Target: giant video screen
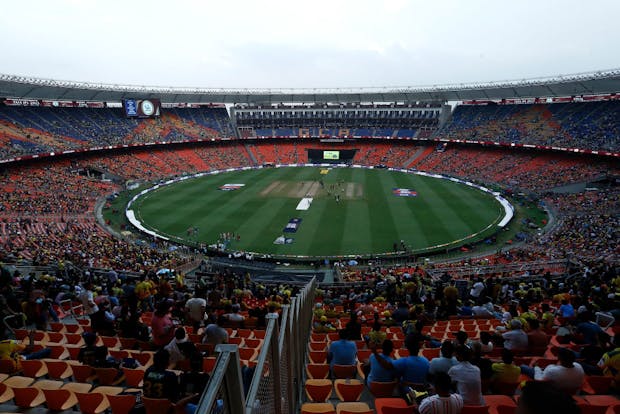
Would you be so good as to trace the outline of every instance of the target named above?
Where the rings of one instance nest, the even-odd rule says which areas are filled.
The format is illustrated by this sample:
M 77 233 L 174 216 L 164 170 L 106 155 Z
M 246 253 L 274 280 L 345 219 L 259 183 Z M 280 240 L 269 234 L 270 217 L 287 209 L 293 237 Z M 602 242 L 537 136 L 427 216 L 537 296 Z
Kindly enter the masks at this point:
M 127 118 L 155 118 L 161 116 L 161 103 L 159 99 L 126 99 L 122 101 L 124 113 Z

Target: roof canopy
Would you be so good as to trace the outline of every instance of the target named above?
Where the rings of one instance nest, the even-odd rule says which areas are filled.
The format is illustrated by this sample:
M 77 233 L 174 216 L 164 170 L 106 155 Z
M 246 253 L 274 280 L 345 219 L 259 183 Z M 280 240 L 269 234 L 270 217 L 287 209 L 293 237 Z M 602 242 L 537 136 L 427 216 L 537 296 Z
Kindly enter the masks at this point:
M 344 89 L 224 89 L 135 86 L 64 81 L 0 74 L 0 97 L 11 98 L 80 101 L 120 101 L 127 98 L 157 98 L 166 103 L 186 102 L 191 103 L 243 103 L 264 105 L 282 103 L 323 103 L 390 102 L 404 102 L 429 101 L 438 102 L 476 100 L 488 100 L 609 94 L 620 92 L 620 69 L 552 77 L 473 84 L 436 85 L 420 87 L 393 87 Z

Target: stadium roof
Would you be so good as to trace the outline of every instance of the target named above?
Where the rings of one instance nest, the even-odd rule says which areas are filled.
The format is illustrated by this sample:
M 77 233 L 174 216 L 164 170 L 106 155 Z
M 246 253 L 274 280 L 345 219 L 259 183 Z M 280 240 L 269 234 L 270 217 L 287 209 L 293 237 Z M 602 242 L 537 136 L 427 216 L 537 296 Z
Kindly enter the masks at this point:
M 343 89 L 232 89 L 137 86 L 66 81 L 11 75 L 0 75 L 0 97 L 8 98 L 83 101 L 120 101 L 127 98 L 159 98 L 162 102 L 211 103 L 243 103 L 254 104 L 307 103 L 401 102 L 431 101 L 435 102 L 481 100 L 489 100 L 610 94 L 620 92 L 620 69 L 550 77 L 468 84 L 437 85 L 416 87 L 392 87 Z

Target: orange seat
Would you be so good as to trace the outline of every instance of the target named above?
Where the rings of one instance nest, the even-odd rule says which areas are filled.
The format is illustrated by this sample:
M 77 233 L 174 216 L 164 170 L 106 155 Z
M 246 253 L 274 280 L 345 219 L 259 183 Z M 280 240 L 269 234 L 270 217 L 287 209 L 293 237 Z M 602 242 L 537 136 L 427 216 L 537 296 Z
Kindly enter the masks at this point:
M 101 393 L 95 392 L 85 393 L 81 393 L 77 392 L 75 394 L 78 400 L 79 406 L 79 411 L 85 414 L 99 414 L 107 410 L 110 406 L 109 402 L 105 395 Z
M 517 409 L 516 405 L 507 405 L 501 404 L 495 407 L 495 412 L 498 414 L 515 414 Z M 490 408 L 490 411 L 492 414 L 493 410 L 492 412 Z
M 328 379 L 308 379 L 305 384 L 305 388 L 306 394 L 309 400 L 315 402 L 324 402 L 330 398 L 332 390 L 332 381 Z
M 14 394 L 12 388 L 6 385 L 7 384 L 0 383 L 0 404 L 2 404 L 14 398 Z
M 362 381 L 354 379 L 336 379 L 334 383 L 334 388 L 337 396 L 340 401 L 347 402 L 353 402 L 358 401 L 365 387 Z
M 13 400 L 16 406 L 23 408 L 32 408 L 41 405 L 45 402 L 45 396 L 40 388 L 33 387 L 27 387 L 23 388 L 13 388 L 14 397 Z
M 148 351 L 143 351 L 137 354 L 132 353 L 132 357 L 136 359 L 142 365 L 140 366 L 146 367 L 152 364 L 152 363 L 154 352 Z
M 237 336 L 239 337 L 246 338 L 250 338 L 252 335 L 252 330 L 250 329 L 244 328 L 241 328 L 237 329 Z
M 334 378 L 346 379 L 349 378 L 355 378 L 357 369 L 357 365 L 341 365 L 335 364 L 332 368 L 332 374 Z
M 334 407 L 331 403 L 304 403 L 301 408 L 301 414 L 336 414 L 336 411 Z
M 440 353 L 440 348 L 425 348 L 421 350 L 421 355 L 427 358 L 429 361 L 434 358 L 439 357 Z
M 461 414 L 488 414 L 489 412 L 489 406 L 485 405 L 484 406 L 470 405 L 464 405 L 462 411 L 461 409 Z
M 375 411 L 369 407 L 367 403 L 361 402 L 341 402 L 336 406 L 336 410 L 337 414 L 375 414 Z
M 121 345 L 122 349 L 133 349 L 137 342 L 137 340 L 133 338 L 127 338 L 119 337 L 119 341 Z
M 325 351 L 311 351 L 308 353 L 309 359 L 310 361 L 315 364 L 321 364 L 326 362 L 327 360 L 327 352 Z
M 45 397 L 47 406 L 49 410 L 54 411 L 62 411 L 70 409 L 76 406 L 78 403 L 77 397 L 75 395 L 72 391 L 65 389 L 59 389 L 55 390 L 43 390 Z
M 67 344 L 76 345 L 80 345 L 80 346 L 84 345 L 83 339 L 81 335 L 80 334 L 72 333 L 66 333 L 65 336 L 66 342 Z
M 73 374 L 71 367 L 67 362 L 59 360 L 55 361 L 50 360 L 45 362 L 48 372 L 49 378 L 54 379 L 63 380 L 68 378 L 72 376 Z
M 142 387 L 145 370 L 143 369 L 135 369 L 123 368 L 123 371 L 125 378 L 126 385 L 133 388 L 140 388 Z
M 261 345 L 263 341 L 261 339 L 251 338 L 245 338 L 244 341 L 246 347 L 251 348 L 258 349 Z
M 308 347 L 310 351 L 325 351 L 327 348 L 327 343 L 325 342 L 316 342 L 310 341 Z
M 25 376 L 33 378 L 38 378 L 47 375 L 48 371 L 46 366 L 44 362 L 40 360 L 22 360 L 21 363 L 23 374 Z
M 74 379 L 78 382 L 83 383 L 91 382 L 95 379 L 95 374 L 93 368 L 87 365 L 76 365 L 78 364 L 70 366 L 72 370 Z
M 377 398 L 389 398 L 393 396 L 394 390 L 397 384 L 397 381 L 385 382 L 377 382 L 373 381 L 368 383 L 369 391 Z
M 81 347 L 76 345 L 66 345 L 65 347 L 69 354 L 69 359 L 76 361 L 78 360 L 78 358 L 80 351 Z
M 579 406 L 581 413 L 582 414 L 606 414 L 607 411 L 609 407 L 606 405 L 597 405 L 585 404 L 587 405 L 583 405 Z
M 254 360 L 258 354 L 257 350 L 253 348 L 240 347 L 239 349 L 238 347 L 239 354 L 239 358 L 243 360 Z
M 609 376 L 596 376 L 590 375 L 586 376 L 584 382 L 582 386 L 582 391 L 588 394 L 608 394 L 613 381 L 613 377 Z
M 66 348 L 62 345 L 60 345 L 46 344 L 47 348 L 49 348 L 51 352 L 50 353 L 49 358 L 52 359 L 66 359 L 70 358 L 70 354 Z
M 266 331 L 264 330 L 253 330 L 254 338 L 258 339 L 262 339 L 264 340 L 266 333 Z
M 126 379 L 119 370 L 115 368 L 95 368 L 94 370 L 98 380 L 99 385 L 108 386 L 112 386 L 120 384 Z
M 144 405 L 146 414 L 168 414 L 176 407 L 170 400 L 166 399 L 159 399 L 149 398 L 142 396 L 142 400 Z
M 306 373 L 309 378 L 320 379 L 324 379 L 328 377 L 330 370 L 330 366 L 327 364 L 319 364 L 308 363 L 306 366 Z
M 109 355 L 115 359 L 119 361 L 129 357 L 130 353 L 126 350 L 121 350 L 109 349 Z
M 207 373 L 211 373 L 213 370 L 217 361 L 215 357 L 207 357 L 203 359 L 203 363 L 202 370 Z
M 127 394 L 128 395 L 107 395 L 106 397 L 110 405 L 111 410 L 113 414 L 128 414 L 134 407 L 136 403 L 136 396 Z
M 368 349 L 358 349 L 357 353 L 357 357 L 359 361 L 367 361 L 370 357 L 370 356 L 373 352 L 372 350 Z
M 53 342 L 51 343 L 61 344 L 65 342 L 65 337 L 63 333 L 57 332 L 47 332 L 47 342 Z M 47 346 L 49 347 L 49 343 Z
M 102 340 L 103 345 L 109 348 L 117 348 L 121 345 L 117 337 L 104 336 L 100 336 L 101 342 Z
M 404 399 L 400 398 L 390 398 L 376 398 L 374 403 L 377 414 L 402 414 L 412 414 L 414 409 L 408 406 Z
M 53 332 L 64 332 L 65 330 L 65 324 L 64 324 L 60 322 L 50 322 L 50 327 Z
M 228 343 L 240 346 L 240 347 L 244 345 L 245 341 L 244 338 L 240 337 L 233 337 L 228 339 Z
M 513 413 L 516 409 L 516 404 L 514 400 L 510 396 L 506 395 L 484 395 L 486 405 L 489 406 L 489 412 L 493 414 L 497 414 L 501 405 L 501 410 L 510 412 L 512 408 Z

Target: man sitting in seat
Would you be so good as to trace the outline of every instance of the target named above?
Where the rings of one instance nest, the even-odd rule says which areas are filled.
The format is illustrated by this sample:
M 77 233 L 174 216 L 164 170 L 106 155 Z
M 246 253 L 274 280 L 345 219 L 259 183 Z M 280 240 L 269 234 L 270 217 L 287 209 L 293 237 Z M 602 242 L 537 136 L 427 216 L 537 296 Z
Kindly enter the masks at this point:
M 459 394 L 451 392 L 451 378 L 446 372 L 438 372 L 434 378 L 434 385 L 436 393 L 437 394 L 424 399 L 418 407 L 418 412 L 421 414 L 443 414 L 460 413 L 464 405 L 463 398 Z
M 105 368 L 110 366 L 110 365 L 107 359 L 108 349 L 106 346 L 96 346 L 97 337 L 95 333 L 89 332 L 85 332 L 82 336 L 84 340 L 85 344 L 80 350 L 78 356 L 78 361 L 88 366 L 99 368 Z
M 148 398 L 166 398 L 175 403 L 180 398 L 180 389 L 178 377 L 175 373 L 167 369 L 170 362 L 170 355 L 167 350 L 161 349 L 155 353 L 152 366 L 145 371 L 143 382 L 143 395 Z
M 349 340 L 348 331 L 342 328 L 339 332 L 339 340 L 334 341 L 330 344 L 327 357 L 327 361 L 330 363 L 330 367 L 337 365 L 357 365 L 357 347 L 354 341 Z

